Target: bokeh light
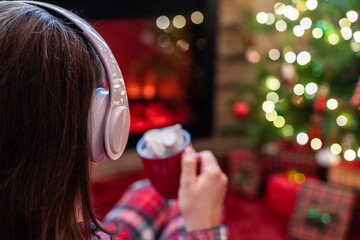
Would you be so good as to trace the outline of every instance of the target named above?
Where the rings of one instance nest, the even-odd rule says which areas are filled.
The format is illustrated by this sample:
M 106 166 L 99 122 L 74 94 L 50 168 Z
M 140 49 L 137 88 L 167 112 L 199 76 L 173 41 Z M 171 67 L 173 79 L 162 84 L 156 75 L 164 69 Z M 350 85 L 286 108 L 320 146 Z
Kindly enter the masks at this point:
M 300 25 L 296 25 L 293 29 L 293 32 L 295 36 L 300 37 L 304 35 L 305 31 Z
M 333 33 L 328 36 L 328 40 L 330 44 L 335 45 L 339 42 L 340 38 L 339 37 L 336 33 Z
M 277 49 L 271 49 L 269 52 L 269 57 L 271 60 L 275 60 L 274 61 L 279 59 L 280 57 L 280 51 Z
M 345 151 L 343 157 L 344 155 L 344 159 L 348 161 L 352 161 L 355 160 L 356 156 L 356 152 L 354 150 L 350 149 L 349 149 Z
M 294 52 L 290 51 L 286 53 L 285 53 L 284 57 L 286 62 L 290 63 L 294 63 L 296 60 L 296 54 Z
M 345 40 L 350 40 L 352 37 L 352 31 L 350 27 L 343 27 L 342 29 L 341 27 L 341 31 L 340 29 L 342 35 Z
M 174 27 L 180 29 L 184 28 L 186 24 L 186 20 L 184 16 L 180 15 L 178 15 L 173 18 L 173 23 Z
M 285 124 L 285 118 L 281 116 L 278 116 L 273 122 L 273 123 L 275 127 L 280 128 L 284 126 Z
M 277 22 L 276 20 L 275 27 L 279 32 L 283 32 L 286 31 L 287 27 L 287 23 L 283 20 L 278 20 Z
M 334 155 L 339 155 L 341 153 L 342 149 L 341 145 L 337 143 L 335 143 L 331 145 L 330 148 L 331 153 L 336 154 Z
M 268 15 L 264 12 L 259 12 L 256 16 L 256 20 L 259 22 L 257 23 L 264 24 L 268 21 Z
M 338 101 L 336 99 L 332 98 L 326 101 L 328 102 L 326 104 L 328 109 L 331 110 L 335 110 L 338 106 Z
M 322 142 L 319 138 L 315 138 L 311 140 L 310 144 L 312 149 L 315 150 L 319 150 L 322 146 Z
M 299 96 L 303 95 L 305 92 L 305 87 L 301 84 L 296 84 L 293 89 L 294 93 Z
M 170 21 L 168 17 L 164 16 L 159 16 L 156 21 L 156 24 L 158 28 L 163 30 L 168 28 L 170 24 Z
M 307 94 L 311 95 L 315 94 L 318 90 L 318 85 L 316 84 L 317 83 L 312 82 L 308 83 L 305 87 L 305 90 Z
M 356 11 L 352 10 L 350 12 L 349 10 L 346 14 L 346 15 L 349 20 L 349 21 L 353 23 L 353 22 L 357 21 L 358 17 L 358 13 Z
M 312 34 L 314 38 L 319 39 L 323 36 L 324 33 L 322 29 L 320 28 L 315 28 L 312 30 Z
M 294 133 L 294 128 L 290 125 L 285 125 L 282 129 L 282 131 L 283 135 L 287 137 L 291 137 Z
M 195 24 L 199 25 L 200 24 L 204 21 L 204 14 L 203 16 L 202 12 L 198 11 L 196 11 L 192 13 L 191 16 L 191 21 Z
M 276 14 L 281 15 L 284 13 L 285 4 L 284 4 L 280 2 L 276 3 L 274 6 L 274 10 Z
M 275 105 L 279 100 L 279 95 L 275 92 L 271 92 L 269 93 L 268 93 L 266 97 L 268 101 L 272 101 Z
M 345 126 L 348 122 L 348 120 L 346 116 L 345 115 L 341 115 L 337 117 L 336 122 L 339 126 Z
M 310 53 L 306 51 L 303 51 L 299 53 L 297 57 L 297 63 L 300 65 L 305 65 L 310 62 L 311 58 L 311 57 Z
M 312 25 L 312 20 L 310 18 L 306 17 L 302 19 L 301 18 L 300 25 L 301 27 L 306 30 L 310 28 Z
M 309 138 L 307 134 L 303 132 L 302 132 L 298 134 L 296 138 L 298 144 L 303 145 L 304 145 L 308 142 Z
M 271 101 L 265 101 L 262 106 L 263 109 L 265 113 L 270 113 L 274 111 L 275 109 L 275 104 Z
M 313 10 L 317 8 L 318 4 L 317 0 L 307 0 L 306 5 L 306 6 L 309 10 Z

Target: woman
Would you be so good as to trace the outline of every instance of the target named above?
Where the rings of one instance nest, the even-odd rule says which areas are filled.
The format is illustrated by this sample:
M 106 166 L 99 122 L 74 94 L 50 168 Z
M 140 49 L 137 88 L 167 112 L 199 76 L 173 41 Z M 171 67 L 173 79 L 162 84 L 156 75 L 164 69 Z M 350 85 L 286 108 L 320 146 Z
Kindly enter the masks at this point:
M 88 124 L 94 89 L 103 86 L 103 72 L 101 64 L 92 47 L 81 35 L 68 24 L 43 9 L 27 3 L 0 1 L 0 137 L 0 233 L 2 239 L 78 239 L 96 237 L 104 240 L 119 232 L 107 230 L 98 223 L 91 201 L 90 172 L 95 164 L 91 160 L 91 155 L 88 140 Z M 201 152 L 203 164 L 201 175 L 196 176 L 195 150 L 188 148 L 182 158 L 183 167 L 179 195 L 179 206 L 186 223 L 185 237 L 203 233 L 217 235 L 219 230 L 221 211 L 227 180 L 225 176 L 220 170 L 211 152 Z M 115 211 L 118 215 L 106 221 L 117 220 L 124 231 L 132 231 L 131 227 L 122 227 L 122 215 L 125 211 Z

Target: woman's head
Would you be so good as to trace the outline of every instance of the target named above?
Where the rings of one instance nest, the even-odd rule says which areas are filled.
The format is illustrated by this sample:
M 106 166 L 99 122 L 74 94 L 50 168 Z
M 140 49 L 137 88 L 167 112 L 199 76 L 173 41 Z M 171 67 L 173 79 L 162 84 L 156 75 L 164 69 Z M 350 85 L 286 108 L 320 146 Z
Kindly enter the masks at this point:
M 57 238 L 80 237 L 76 225 L 76 215 L 80 214 L 87 220 L 94 217 L 90 202 L 89 177 L 88 119 L 94 88 L 100 85 L 102 69 L 96 56 L 83 38 L 68 26 L 42 9 L 20 2 L 0 2 L 0 137 L 0 232 L 6 233 L 7 239 L 16 238 L 48 239 Z

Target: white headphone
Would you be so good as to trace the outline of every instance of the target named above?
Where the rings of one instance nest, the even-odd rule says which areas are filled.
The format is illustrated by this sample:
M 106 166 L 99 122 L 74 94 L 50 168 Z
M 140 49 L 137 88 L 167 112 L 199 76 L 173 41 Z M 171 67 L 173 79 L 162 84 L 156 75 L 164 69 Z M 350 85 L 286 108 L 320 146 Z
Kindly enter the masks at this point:
M 60 7 L 46 3 L 34 1 L 23 1 L 26 3 L 38 6 L 45 9 L 55 12 L 63 16 L 77 26 L 82 32 L 82 34 L 94 48 L 100 59 L 104 68 L 109 88 L 109 91 L 102 88 L 95 88 L 91 112 L 91 116 L 89 116 L 89 141 L 92 152 L 92 160 L 96 162 L 101 162 L 108 158 L 116 161 L 122 154 L 127 143 L 130 126 L 130 116 L 126 91 L 124 80 L 120 69 L 116 60 L 109 47 L 100 34 L 83 19 L 71 12 Z

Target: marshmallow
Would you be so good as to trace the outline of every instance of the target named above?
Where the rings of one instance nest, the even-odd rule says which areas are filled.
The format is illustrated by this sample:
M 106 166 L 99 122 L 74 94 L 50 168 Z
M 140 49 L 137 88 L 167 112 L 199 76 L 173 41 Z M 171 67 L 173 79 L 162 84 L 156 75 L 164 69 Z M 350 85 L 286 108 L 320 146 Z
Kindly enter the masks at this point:
M 155 157 L 164 157 L 176 152 L 184 143 L 184 137 L 182 131 L 182 127 L 179 123 L 175 125 L 159 129 L 152 129 L 146 132 L 143 137 L 146 145 L 144 152 Z

